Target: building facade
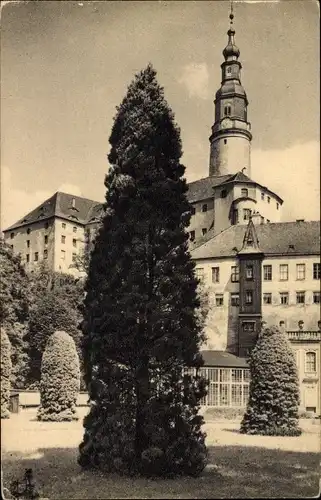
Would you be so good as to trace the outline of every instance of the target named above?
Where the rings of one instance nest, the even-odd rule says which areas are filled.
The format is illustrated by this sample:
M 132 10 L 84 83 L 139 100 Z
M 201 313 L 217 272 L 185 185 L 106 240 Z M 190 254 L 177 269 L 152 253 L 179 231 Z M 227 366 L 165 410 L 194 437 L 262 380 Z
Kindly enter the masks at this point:
M 188 185 L 188 197 L 192 212 L 189 230 L 191 255 L 196 264 L 196 273 L 209 295 L 209 312 L 206 325 L 207 342 L 204 346 L 205 372 L 210 381 L 209 393 L 204 404 L 218 406 L 244 406 L 248 395 L 249 372 L 245 358 L 255 343 L 263 322 L 286 330 L 297 357 L 301 390 L 301 409 L 320 413 L 320 221 L 281 222 L 283 201 L 279 195 L 251 178 L 251 126 L 248 120 L 248 99 L 241 82 L 240 51 L 235 43 L 232 13 L 227 45 L 223 51 L 221 86 L 216 93 L 214 103 L 214 121 L 210 136 L 209 175 Z M 4 237 L 15 253 L 19 253 L 28 270 L 32 270 L 39 262 L 46 260 L 52 270 L 79 275 L 75 262 L 92 244 L 103 213 L 103 205 L 95 201 L 58 192 L 3 232 Z

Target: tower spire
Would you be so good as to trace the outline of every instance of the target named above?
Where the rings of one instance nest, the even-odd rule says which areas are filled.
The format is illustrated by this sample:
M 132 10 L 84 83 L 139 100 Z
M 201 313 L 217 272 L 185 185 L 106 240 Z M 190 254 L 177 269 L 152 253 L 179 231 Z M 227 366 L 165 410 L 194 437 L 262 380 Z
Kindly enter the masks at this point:
M 210 149 L 209 176 L 219 176 L 227 174 L 236 173 L 246 168 L 246 174 L 250 177 L 250 145 L 252 137 L 250 124 L 247 117 L 247 110 L 248 102 L 246 94 L 241 82 L 241 70 L 242 66 L 239 60 L 240 51 L 235 42 L 234 38 L 235 34 L 234 25 L 234 7 L 233 0 L 230 0 L 228 39 L 227 45 L 223 51 L 224 61 L 221 65 L 222 74 L 221 87 L 216 93 L 214 102 L 215 106 L 215 111 L 214 122 L 210 139 Z

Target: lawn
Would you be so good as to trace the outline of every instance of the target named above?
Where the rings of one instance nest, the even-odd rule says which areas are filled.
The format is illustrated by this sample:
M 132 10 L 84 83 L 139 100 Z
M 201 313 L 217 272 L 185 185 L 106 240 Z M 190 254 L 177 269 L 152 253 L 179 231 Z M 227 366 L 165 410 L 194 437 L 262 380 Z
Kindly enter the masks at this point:
M 37 486 L 41 488 L 43 495 L 51 500 L 65 499 L 103 499 L 136 498 L 140 499 L 185 498 L 301 498 L 318 496 L 319 488 L 320 437 L 320 420 L 303 420 L 301 424 L 304 431 L 300 437 L 280 437 L 250 436 L 238 434 L 239 422 L 222 421 L 207 422 L 205 426 L 210 457 L 210 465 L 198 479 L 188 478 L 164 480 L 131 479 L 114 475 L 105 475 L 89 472 L 83 472 L 76 463 L 78 446 L 82 438 L 82 420 L 71 423 L 42 423 L 35 420 L 36 410 L 23 410 L 18 415 L 12 414 L 10 420 L 1 420 L 2 456 L 2 465 L 4 486 L 8 485 L 12 479 L 23 476 L 25 468 L 32 467 Z M 80 409 L 81 418 L 88 409 Z

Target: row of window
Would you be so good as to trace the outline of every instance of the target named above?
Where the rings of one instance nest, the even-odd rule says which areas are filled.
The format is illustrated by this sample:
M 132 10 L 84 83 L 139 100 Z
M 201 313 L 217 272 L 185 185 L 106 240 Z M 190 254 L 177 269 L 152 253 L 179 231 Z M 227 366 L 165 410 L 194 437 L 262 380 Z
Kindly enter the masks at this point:
M 306 264 L 296 264 L 296 279 L 301 281 L 306 279 Z M 279 264 L 279 281 L 287 281 L 289 274 L 288 264 Z M 263 265 L 263 281 L 272 281 L 272 265 Z M 212 274 L 212 283 L 220 283 L 220 269 L 219 265 L 211 268 Z M 321 272 L 321 263 L 313 263 L 313 279 L 320 280 Z M 231 266 L 231 282 L 239 282 L 239 266 Z M 253 265 L 247 265 L 245 271 L 245 280 L 253 280 L 254 278 Z M 200 279 L 204 279 L 205 275 L 204 272 L 204 268 L 198 267 L 196 270 L 196 276 Z
M 305 304 L 306 302 L 306 292 L 304 291 L 297 291 L 296 294 L 296 304 Z M 279 295 L 279 303 L 282 305 L 288 305 L 289 303 L 289 292 L 280 292 Z M 266 305 L 272 304 L 272 293 L 263 293 L 263 303 Z M 313 294 L 313 303 L 316 304 L 320 304 L 320 291 L 314 291 Z
M 39 252 L 34 252 L 33 257 L 34 262 L 38 262 L 39 260 Z M 66 260 L 66 252 L 65 250 L 61 250 L 61 252 L 60 256 L 61 260 Z M 47 259 L 48 257 L 48 250 L 46 249 L 44 249 L 43 254 L 43 259 Z M 31 255 L 30 254 L 26 254 L 26 262 L 29 263 Z M 77 255 L 76 253 L 72 253 L 72 261 L 74 261 L 75 260 Z
M 287 281 L 289 277 L 289 264 L 279 264 L 279 281 Z M 306 264 L 301 263 L 296 265 L 296 280 L 305 280 L 306 276 Z M 272 281 L 272 265 L 263 265 L 263 281 Z M 321 263 L 313 263 L 313 279 L 320 280 L 321 272 Z
M 306 304 L 306 291 L 296 291 L 296 304 Z M 279 304 L 284 305 L 289 305 L 289 292 L 280 292 L 279 295 Z M 230 305 L 235 307 L 239 307 L 239 293 L 235 292 L 230 294 Z M 219 307 L 224 305 L 224 293 L 215 293 L 215 306 Z M 250 305 L 253 303 L 253 290 L 245 290 L 245 304 Z M 263 304 L 268 305 L 272 304 L 272 293 L 263 293 Z M 320 291 L 313 291 L 313 304 L 321 304 Z
M 13 232 L 10 233 L 10 238 L 13 239 L 15 235 L 15 233 Z M 47 221 L 44 225 L 44 228 L 47 229 L 48 229 L 49 225 Z M 77 227 L 75 226 L 73 226 L 73 232 L 76 233 L 77 231 Z M 66 229 L 66 223 L 62 223 L 62 229 Z M 27 228 L 27 234 L 30 234 L 31 232 L 31 228 Z

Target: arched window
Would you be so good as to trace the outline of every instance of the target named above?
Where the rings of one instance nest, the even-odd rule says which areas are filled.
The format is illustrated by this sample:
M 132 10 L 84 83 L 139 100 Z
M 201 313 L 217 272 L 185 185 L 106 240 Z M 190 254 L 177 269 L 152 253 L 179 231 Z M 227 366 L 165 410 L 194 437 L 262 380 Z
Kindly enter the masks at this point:
M 305 371 L 309 373 L 313 373 L 316 372 L 316 353 L 314 352 L 307 352 L 305 356 Z
M 231 114 L 231 105 L 227 104 L 229 105 L 225 105 L 224 108 L 224 115 L 226 116 L 230 116 Z

